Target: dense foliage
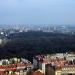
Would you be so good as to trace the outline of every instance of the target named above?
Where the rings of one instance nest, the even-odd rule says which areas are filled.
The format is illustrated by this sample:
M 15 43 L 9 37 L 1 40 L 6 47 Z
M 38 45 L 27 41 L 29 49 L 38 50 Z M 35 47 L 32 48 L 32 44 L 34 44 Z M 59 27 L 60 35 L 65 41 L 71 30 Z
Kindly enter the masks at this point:
M 17 57 L 15 56 L 20 57 L 22 57 L 29 58 L 34 55 L 39 54 L 46 54 L 51 53 L 62 52 L 75 51 L 75 35 L 69 34 L 52 33 L 46 32 L 21 32 L 23 33 L 19 33 L 11 34 L 9 35 L 8 38 L 10 41 L 9 41 L 2 47 L 0 47 L 0 55 L 1 59 L 3 56 L 3 58 L 8 57 L 15 57 L 13 56 Z

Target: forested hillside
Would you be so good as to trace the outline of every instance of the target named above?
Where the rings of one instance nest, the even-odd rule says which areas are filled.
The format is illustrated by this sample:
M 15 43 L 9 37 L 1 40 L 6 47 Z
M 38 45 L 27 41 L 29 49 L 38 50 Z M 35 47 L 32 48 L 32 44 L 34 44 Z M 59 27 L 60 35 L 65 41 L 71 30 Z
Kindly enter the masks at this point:
M 46 54 L 50 53 L 63 52 L 75 51 L 75 35 L 69 34 L 65 34 L 53 33 L 39 32 L 21 32 L 23 33 L 19 33 L 11 34 L 7 37 L 10 41 L 7 42 L 4 46 L 0 47 L 0 58 L 3 58 L 10 57 L 8 58 L 13 57 L 17 57 L 15 56 L 20 57 L 29 58 L 30 60 L 31 56 L 33 56 L 37 54 Z

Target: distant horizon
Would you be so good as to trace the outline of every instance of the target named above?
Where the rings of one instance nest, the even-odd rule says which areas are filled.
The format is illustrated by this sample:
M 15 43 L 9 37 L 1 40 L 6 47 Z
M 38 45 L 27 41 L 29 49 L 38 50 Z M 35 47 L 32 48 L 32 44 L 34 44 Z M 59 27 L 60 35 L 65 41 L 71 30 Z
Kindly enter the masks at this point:
M 0 26 L 14 26 L 12 25 L 17 26 L 23 25 L 21 26 L 28 26 L 26 25 L 31 26 L 75 26 L 75 24 L 0 24 Z
M 42 1 L 38 0 L 0 0 L 0 26 L 1 24 L 3 25 L 14 24 L 18 24 L 16 25 L 21 24 L 28 24 L 32 25 L 32 24 L 36 25 L 41 24 L 41 25 L 45 24 L 56 25 L 75 25 L 75 0 L 40 0 Z

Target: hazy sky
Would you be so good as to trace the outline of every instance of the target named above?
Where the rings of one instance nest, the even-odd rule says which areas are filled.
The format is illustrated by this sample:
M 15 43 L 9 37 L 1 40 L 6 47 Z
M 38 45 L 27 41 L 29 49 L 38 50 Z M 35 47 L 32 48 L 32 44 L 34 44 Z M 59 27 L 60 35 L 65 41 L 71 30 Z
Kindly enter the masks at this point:
M 75 24 L 75 0 L 0 0 L 0 24 Z

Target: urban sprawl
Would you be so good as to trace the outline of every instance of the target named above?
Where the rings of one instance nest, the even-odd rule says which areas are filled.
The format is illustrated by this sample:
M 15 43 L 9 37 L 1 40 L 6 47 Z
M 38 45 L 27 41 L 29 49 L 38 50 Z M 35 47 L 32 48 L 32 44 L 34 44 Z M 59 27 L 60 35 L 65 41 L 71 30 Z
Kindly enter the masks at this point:
M 33 58 L 33 62 L 31 62 L 28 60 L 24 58 L 17 58 L 3 59 L 0 60 L 0 75 L 75 75 L 75 53 L 71 52 L 72 53 L 61 53 L 51 54 L 41 55 L 37 55 L 34 57 Z

